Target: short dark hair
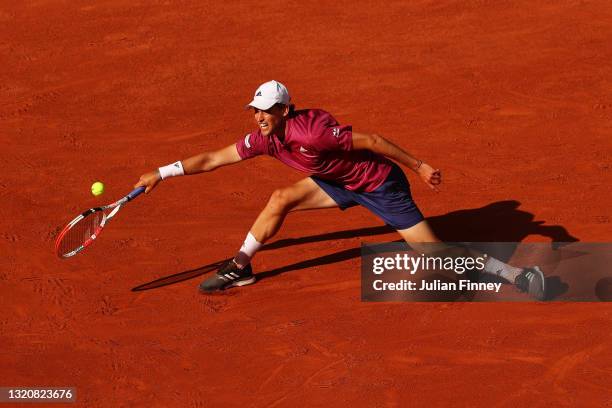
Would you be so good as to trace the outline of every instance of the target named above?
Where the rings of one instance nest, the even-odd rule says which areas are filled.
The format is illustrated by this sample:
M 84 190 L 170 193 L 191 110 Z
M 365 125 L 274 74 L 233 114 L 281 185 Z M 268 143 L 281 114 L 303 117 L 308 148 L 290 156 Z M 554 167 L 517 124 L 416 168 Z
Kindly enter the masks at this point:
M 289 113 L 292 114 L 295 110 L 295 105 L 293 104 L 286 105 L 281 103 L 277 103 L 273 106 L 278 107 L 283 107 L 288 106 L 289 108 Z

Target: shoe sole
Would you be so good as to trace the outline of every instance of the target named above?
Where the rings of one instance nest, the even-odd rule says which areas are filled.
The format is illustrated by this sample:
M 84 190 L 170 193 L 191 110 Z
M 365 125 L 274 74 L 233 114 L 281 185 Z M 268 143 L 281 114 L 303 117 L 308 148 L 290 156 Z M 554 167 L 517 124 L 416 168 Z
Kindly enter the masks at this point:
M 532 270 L 537 271 L 537 276 L 541 279 L 542 295 L 541 297 L 536 297 L 536 299 L 542 301 L 546 299 L 546 295 L 545 278 L 541 270 L 537 266 L 533 266 Z
M 234 287 L 245 286 L 254 283 L 256 280 L 255 276 L 252 277 L 248 279 L 242 280 L 235 282 L 228 286 L 229 287 Z
M 222 288 L 211 290 L 205 290 L 201 288 L 199 290 L 201 293 L 206 294 L 210 294 L 219 293 L 232 287 L 236 287 L 245 286 L 251 284 L 253 284 L 256 280 L 256 278 L 257 277 L 253 276 L 250 278 L 234 282 Z

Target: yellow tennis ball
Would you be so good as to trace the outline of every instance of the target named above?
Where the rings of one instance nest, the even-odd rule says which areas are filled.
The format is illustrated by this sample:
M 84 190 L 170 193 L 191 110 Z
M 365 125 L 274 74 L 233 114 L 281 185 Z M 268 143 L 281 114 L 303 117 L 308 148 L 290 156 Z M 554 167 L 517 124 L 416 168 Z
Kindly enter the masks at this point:
M 104 184 L 101 182 L 96 182 L 92 184 L 91 188 L 91 192 L 94 196 L 98 196 L 104 193 Z

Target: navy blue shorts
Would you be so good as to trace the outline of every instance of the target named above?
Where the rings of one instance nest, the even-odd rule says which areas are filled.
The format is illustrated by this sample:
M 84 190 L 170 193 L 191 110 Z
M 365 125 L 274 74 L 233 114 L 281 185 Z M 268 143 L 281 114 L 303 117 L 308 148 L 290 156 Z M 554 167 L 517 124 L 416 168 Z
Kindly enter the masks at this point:
M 401 168 L 394 163 L 392 169 L 384 183 L 372 192 L 358 192 L 350 191 L 335 183 L 312 176 L 312 180 L 328 194 L 338 205 L 341 210 L 358 205 L 363 205 L 379 217 L 388 225 L 397 230 L 407 229 L 415 225 L 424 219 L 423 215 L 414 202 L 412 198 L 409 183 Z

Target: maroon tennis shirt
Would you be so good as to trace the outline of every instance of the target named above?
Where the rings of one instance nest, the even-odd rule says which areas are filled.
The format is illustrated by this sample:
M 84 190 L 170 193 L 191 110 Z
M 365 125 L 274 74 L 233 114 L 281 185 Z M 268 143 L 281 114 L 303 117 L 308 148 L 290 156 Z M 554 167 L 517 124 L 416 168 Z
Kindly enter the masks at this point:
M 371 192 L 380 186 L 390 173 L 392 164 L 389 159 L 368 150 L 352 150 L 352 125 L 340 125 L 328 112 L 318 109 L 307 109 L 293 112 L 287 119 L 285 137 L 283 143 L 274 135 L 264 136 L 259 129 L 238 140 L 236 144 L 239 155 L 243 160 L 264 154 L 274 157 L 293 168 L 313 176 L 336 183 L 351 191 Z

